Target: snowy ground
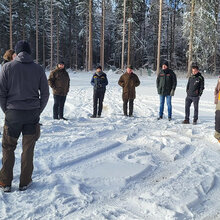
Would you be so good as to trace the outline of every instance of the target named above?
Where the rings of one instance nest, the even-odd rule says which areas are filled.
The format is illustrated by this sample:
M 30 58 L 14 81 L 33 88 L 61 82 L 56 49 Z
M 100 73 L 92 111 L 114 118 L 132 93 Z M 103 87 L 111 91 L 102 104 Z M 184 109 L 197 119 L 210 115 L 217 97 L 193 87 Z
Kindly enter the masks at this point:
M 220 146 L 214 138 L 214 116 L 213 91 L 218 79 L 206 79 L 206 88 L 200 102 L 199 124 L 195 126 L 191 125 L 182 125 L 181 122 L 184 118 L 184 106 L 186 79 L 179 79 L 176 93 L 173 99 L 173 121 L 169 122 L 166 117 L 162 121 L 157 121 L 159 102 L 155 87 L 155 77 L 140 76 L 141 84 L 137 89 L 137 97 L 135 101 L 134 118 L 125 118 L 122 114 L 121 88 L 117 84 L 119 76 L 113 73 L 108 73 L 109 82 L 104 103 L 103 117 L 98 119 L 89 119 L 92 112 L 92 88 L 90 84 L 91 74 L 81 72 L 75 74 L 71 72 L 71 88 L 66 104 L 65 115 L 70 121 L 52 121 L 53 98 L 51 94 L 48 104 L 41 118 L 43 124 L 41 137 L 37 143 L 35 153 L 35 166 L 31 188 L 23 192 L 18 191 L 20 167 L 21 141 L 19 143 L 16 152 L 16 163 L 14 169 L 14 178 L 12 192 L 7 194 L 0 192 L 0 220 L 12 219 L 71 220 L 169 220 L 178 219 L 215 220 L 220 218 Z M 165 115 L 168 108 L 165 107 Z M 3 113 L 0 120 L 3 121 Z

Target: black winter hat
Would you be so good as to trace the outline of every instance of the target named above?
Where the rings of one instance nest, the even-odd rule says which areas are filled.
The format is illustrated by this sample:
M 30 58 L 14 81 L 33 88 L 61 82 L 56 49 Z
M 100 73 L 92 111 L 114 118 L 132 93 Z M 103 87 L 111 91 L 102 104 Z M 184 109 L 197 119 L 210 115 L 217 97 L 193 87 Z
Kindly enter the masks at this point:
M 21 52 L 28 52 L 26 53 L 31 54 L 31 49 L 29 43 L 27 41 L 21 40 L 22 41 L 18 41 L 15 47 L 15 53 L 18 54 Z
M 167 65 L 165 66 L 169 67 L 169 65 L 168 61 L 164 60 L 162 63 L 162 65 Z
M 97 69 L 101 69 L 102 71 L 102 67 L 103 66 L 99 65 L 96 67 L 96 71 Z
M 64 61 L 61 61 L 57 64 L 61 64 L 65 65 Z

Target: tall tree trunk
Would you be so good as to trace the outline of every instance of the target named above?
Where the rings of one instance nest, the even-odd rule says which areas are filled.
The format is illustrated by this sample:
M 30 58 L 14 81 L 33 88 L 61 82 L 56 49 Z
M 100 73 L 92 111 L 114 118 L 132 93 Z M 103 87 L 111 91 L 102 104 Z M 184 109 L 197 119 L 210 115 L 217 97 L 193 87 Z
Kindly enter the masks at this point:
M 125 69 L 124 68 L 124 56 L 125 42 L 125 37 L 126 25 L 125 27 L 126 23 L 126 0 L 124 0 L 124 4 L 123 19 L 123 30 L 122 35 L 123 33 L 122 40 L 122 50 L 121 65 L 121 70 Z
M 92 35 L 92 26 L 93 22 L 92 21 L 92 12 L 93 4 L 93 0 L 89 0 L 89 52 L 88 56 L 89 54 L 88 65 L 88 70 L 92 70 L 93 68 L 93 47 L 92 40 L 93 42 Z
M 190 77 L 191 73 L 192 62 L 193 44 L 193 35 L 194 29 L 193 31 L 194 25 L 193 26 L 194 20 L 194 16 L 195 4 L 195 0 L 192 0 L 191 3 L 191 11 L 190 32 L 189 47 L 189 51 L 188 64 L 188 68 L 187 77 Z
M 157 52 L 158 50 L 157 55 L 157 75 L 159 75 L 160 67 L 160 52 L 161 38 L 161 34 L 162 18 L 162 12 L 163 0 L 160 0 L 160 3 L 159 16 L 158 32 L 158 45 Z
M 46 61 L 45 46 L 45 27 L 46 29 L 45 24 L 45 16 L 44 3 L 43 5 L 43 67 L 46 68 Z
M 104 49 L 105 43 L 104 45 L 105 39 L 105 0 L 102 0 L 102 18 L 101 33 L 101 40 L 100 55 L 100 63 L 103 69 L 104 69 Z
M 133 0 L 129 0 L 129 15 L 128 30 L 128 54 L 127 61 L 127 65 L 130 65 L 131 63 L 131 43 L 132 35 L 131 37 L 132 33 L 132 12 L 133 6 L 132 8 L 133 4 L 132 6 L 133 2 Z
M 217 73 L 217 58 L 218 42 L 218 36 L 217 38 L 218 30 L 218 22 L 219 6 L 219 0 L 216 0 L 215 5 L 215 13 L 216 27 L 216 31 L 215 42 L 214 57 L 214 75 L 218 74 Z
M 13 42 L 12 27 L 12 0 L 10 0 L 9 3 L 9 7 L 10 21 L 10 49 L 13 49 Z
M 51 31 L 50 36 L 51 34 L 50 39 L 51 37 L 50 42 L 51 49 L 50 47 L 51 50 L 50 53 L 51 57 L 50 70 L 54 69 L 53 68 L 53 0 L 51 0 L 51 14 L 50 21 L 51 27 Z
M 59 52 L 60 44 L 59 36 L 60 30 L 60 11 L 58 7 L 57 11 L 58 9 L 57 16 L 57 34 L 56 32 L 57 40 L 57 61 L 56 61 L 58 65 L 59 61 L 59 54 L 60 50 Z
M 35 1 L 36 5 L 36 63 L 38 63 L 38 55 L 39 51 L 38 40 L 38 0 Z
M 23 11 L 21 16 L 22 18 L 22 39 L 25 40 L 25 21 L 24 14 Z
M 88 64 L 89 54 L 88 56 L 89 52 L 89 17 L 87 14 L 85 20 L 86 20 L 86 24 L 85 39 L 86 42 L 85 47 L 85 63 L 86 71 L 88 71 L 89 67 L 88 69 L 89 65 Z
M 176 63 L 175 60 L 175 56 L 174 58 L 175 52 L 175 37 L 176 25 L 176 21 L 177 5 L 177 0 L 175 0 L 174 7 L 173 17 L 172 24 L 172 42 L 171 47 L 170 62 L 171 62 L 170 65 L 172 66 Z
M 70 10 L 69 13 L 70 13 L 69 18 L 69 51 L 68 49 L 69 57 L 69 64 L 71 69 L 72 67 L 72 3 L 71 6 L 69 9 Z

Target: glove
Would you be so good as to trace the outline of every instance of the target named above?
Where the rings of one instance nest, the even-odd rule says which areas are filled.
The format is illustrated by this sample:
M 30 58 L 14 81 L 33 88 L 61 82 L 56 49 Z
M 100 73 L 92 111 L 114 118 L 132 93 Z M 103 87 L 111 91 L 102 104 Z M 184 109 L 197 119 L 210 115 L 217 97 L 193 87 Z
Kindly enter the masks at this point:
M 173 88 L 170 93 L 170 96 L 174 96 L 175 90 Z
M 98 84 L 97 88 L 98 86 L 98 88 L 102 88 L 102 84 Z

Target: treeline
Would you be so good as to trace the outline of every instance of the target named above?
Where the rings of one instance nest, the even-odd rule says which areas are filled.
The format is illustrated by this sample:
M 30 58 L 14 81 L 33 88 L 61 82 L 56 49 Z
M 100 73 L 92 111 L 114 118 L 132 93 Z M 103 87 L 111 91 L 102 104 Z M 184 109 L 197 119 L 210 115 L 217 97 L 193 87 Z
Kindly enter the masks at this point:
M 7 49 L 14 47 L 17 41 L 23 39 L 29 41 L 32 47 L 32 54 L 36 61 L 46 67 L 51 68 L 55 66 L 58 61 L 63 60 L 67 66 L 73 69 L 91 69 L 99 63 L 108 68 L 113 65 L 117 68 L 122 68 L 127 64 L 131 64 L 136 68 L 150 67 L 155 70 L 157 66 L 158 42 L 158 31 L 160 2 L 162 1 L 162 8 L 160 59 L 168 59 L 173 69 L 187 70 L 190 54 L 192 62 L 196 62 L 206 71 L 212 73 L 218 73 L 220 70 L 220 55 L 219 50 L 220 46 L 219 35 L 219 0 L 212 0 L 208 1 L 198 0 L 109 0 L 1 0 L 0 5 L 0 50 L 1 58 Z

